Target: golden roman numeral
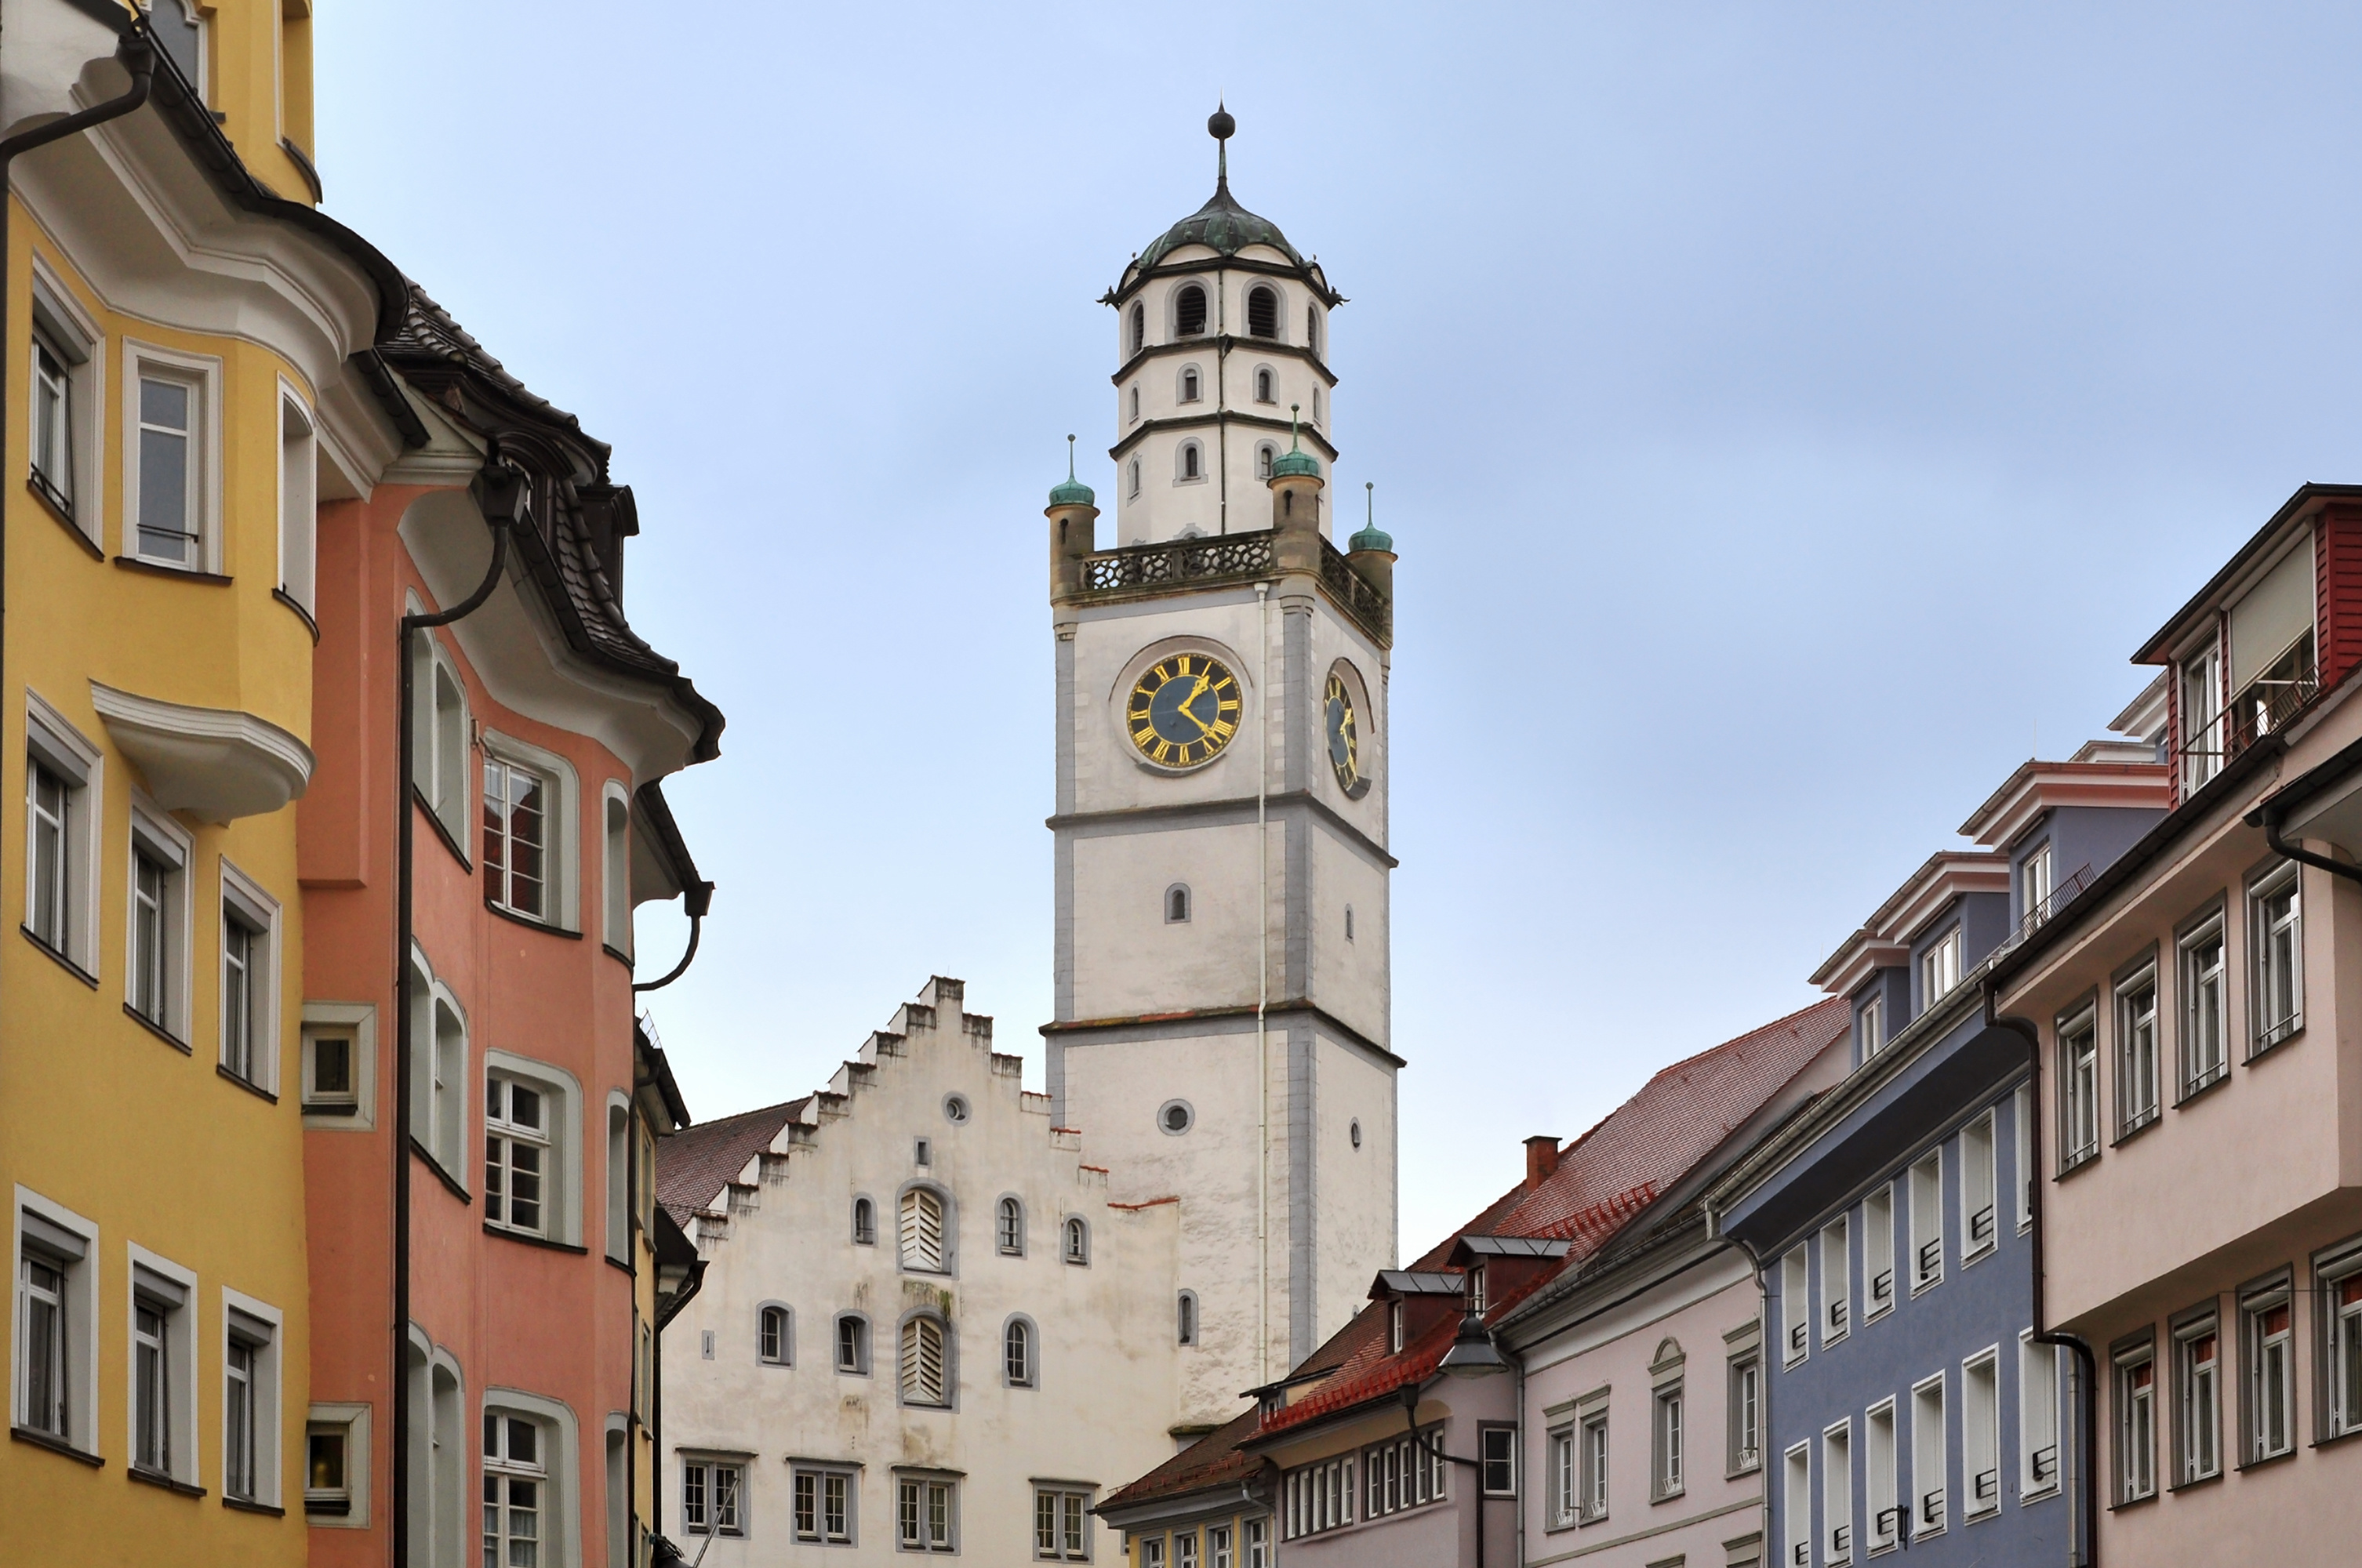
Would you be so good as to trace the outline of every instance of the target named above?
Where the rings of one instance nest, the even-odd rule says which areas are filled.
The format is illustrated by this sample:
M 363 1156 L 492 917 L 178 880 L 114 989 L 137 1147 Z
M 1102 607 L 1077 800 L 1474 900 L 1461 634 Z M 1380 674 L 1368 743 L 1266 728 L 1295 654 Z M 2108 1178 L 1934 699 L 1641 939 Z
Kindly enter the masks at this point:
M 1236 725 L 1219 718 L 1210 727 L 1210 734 L 1225 741 L 1236 733 Z
M 1171 743 L 1160 740 L 1156 744 L 1152 754 L 1153 759 L 1160 764 L 1167 763 L 1173 749 Z

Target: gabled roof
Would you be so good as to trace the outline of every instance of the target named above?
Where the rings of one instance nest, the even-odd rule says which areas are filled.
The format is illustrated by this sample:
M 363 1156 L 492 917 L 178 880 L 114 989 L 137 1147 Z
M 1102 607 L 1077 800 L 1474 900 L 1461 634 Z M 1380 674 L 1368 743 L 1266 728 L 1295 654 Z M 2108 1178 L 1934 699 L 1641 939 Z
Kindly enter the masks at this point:
M 1258 1411 L 1250 1408 L 1181 1452 L 1108 1496 L 1091 1510 L 1101 1515 L 1195 1493 L 1246 1484 L 1271 1466 L 1268 1460 L 1241 1452 L 1240 1444 L 1258 1430 Z
M 2008 892 L 2011 874 L 2008 856 L 1996 850 L 1946 850 L 1931 856 L 1858 930 L 1809 977 L 1809 983 L 1838 996 L 1851 992 L 1875 968 L 1900 961 L 1910 942 L 1956 898 L 1970 892 Z
M 1463 1288 L 1464 1277 L 1459 1271 L 1432 1271 L 1383 1270 L 1375 1276 L 1368 1297 L 1374 1300 L 1406 1297 L 1434 1296 L 1457 1297 Z
M 1549 1258 L 1564 1257 L 1573 1245 L 1569 1240 L 1516 1236 L 1463 1236 L 1455 1246 L 1451 1256 L 1456 1263 L 1472 1258 L 1496 1257 L 1528 1257 Z
M 2005 848 L 2016 842 L 2045 812 L 2059 806 L 2089 806 L 2165 810 L 2170 806 L 2170 769 L 2155 760 L 2152 750 L 2142 760 L 2029 761 L 2021 765 L 1963 823 L 1959 831 L 1982 846 Z
M 656 1183 L 657 1201 L 685 1226 L 690 1215 L 718 1208 L 715 1200 L 757 1154 L 771 1148 L 781 1129 L 800 1116 L 811 1097 L 694 1125 L 661 1140 Z
M 2362 485 L 2307 483 L 2301 486 L 2223 567 L 2134 654 L 2132 662 L 2138 665 L 2166 664 L 2173 656 L 2174 646 L 2193 630 L 2199 618 L 2217 608 L 2242 579 L 2278 546 L 2301 519 L 2332 502 L 2362 501 Z

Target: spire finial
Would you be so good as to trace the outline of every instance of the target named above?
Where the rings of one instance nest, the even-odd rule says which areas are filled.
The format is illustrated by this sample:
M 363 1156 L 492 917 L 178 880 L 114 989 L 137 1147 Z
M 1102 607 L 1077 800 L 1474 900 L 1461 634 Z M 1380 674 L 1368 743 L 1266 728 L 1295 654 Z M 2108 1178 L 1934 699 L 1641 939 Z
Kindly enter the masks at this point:
M 1076 469 L 1075 449 L 1076 436 L 1070 433 L 1066 438 L 1069 444 L 1069 482 L 1075 481 L 1076 478 Z
M 1227 139 L 1235 133 L 1236 124 L 1234 117 L 1229 115 L 1221 100 L 1218 99 L 1218 110 L 1208 121 L 1208 132 L 1218 140 L 1218 189 L 1227 190 Z
M 1374 481 L 1365 481 L 1365 499 L 1366 502 L 1365 524 L 1369 528 L 1374 529 Z
M 1291 412 L 1291 452 L 1300 450 L 1300 435 L 1297 418 L 1301 404 L 1292 403 L 1290 406 Z

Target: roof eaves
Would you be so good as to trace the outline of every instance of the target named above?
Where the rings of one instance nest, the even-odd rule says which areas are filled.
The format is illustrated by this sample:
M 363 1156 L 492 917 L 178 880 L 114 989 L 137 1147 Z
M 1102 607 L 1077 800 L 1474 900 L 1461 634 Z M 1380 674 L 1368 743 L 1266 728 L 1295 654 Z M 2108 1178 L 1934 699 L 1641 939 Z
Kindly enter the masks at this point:
M 2313 501 L 2362 500 L 2362 485 L 2307 483 L 2301 486 L 2244 545 L 2131 657 L 2135 665 L 2155 665 L 2169 661 L 2173 646 L 2183 639 L 2193 618 L 2211 607 L 2256 556 L 2276 543 L 2282 530 L 2297 523 Z

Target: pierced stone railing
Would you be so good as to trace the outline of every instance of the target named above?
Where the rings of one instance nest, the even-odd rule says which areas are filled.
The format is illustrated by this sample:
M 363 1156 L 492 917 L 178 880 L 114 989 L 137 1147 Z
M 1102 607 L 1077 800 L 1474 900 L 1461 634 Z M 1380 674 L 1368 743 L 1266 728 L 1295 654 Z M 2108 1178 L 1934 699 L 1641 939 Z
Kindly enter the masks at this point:
M 1273 570 L 1273 539 L 1265 534 L 1135 545 L 1093 554 L 1083 558 L 1082 585 L 1087 592 L 1111 592 L 1134 589 L 1267 575 Z
M 1344 554 L 1325 539 L 1321 540 L 1321 579 L 1353 617 L 1367 630 L 1383 641 L 1390 635 L 1390 608 L 1384 595 L 1351 567 Z

